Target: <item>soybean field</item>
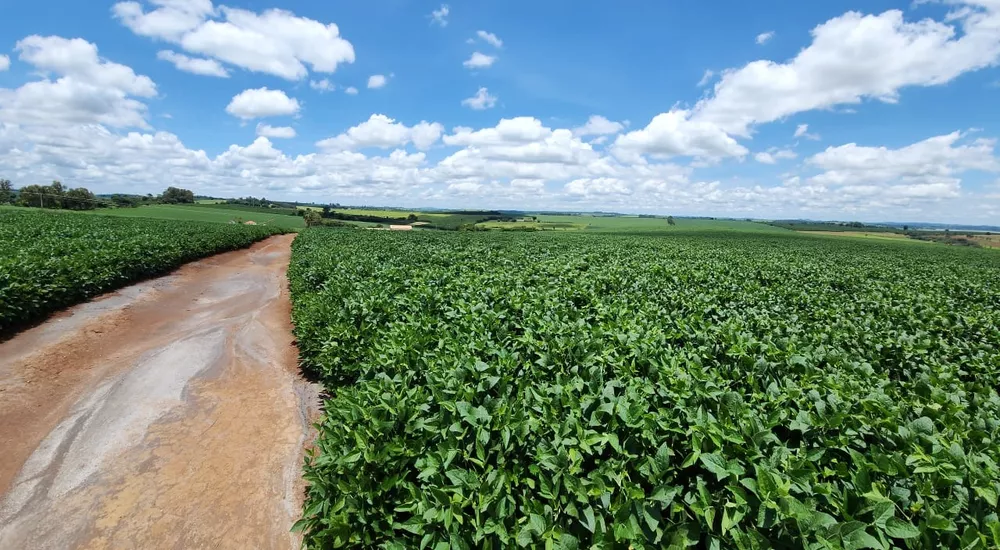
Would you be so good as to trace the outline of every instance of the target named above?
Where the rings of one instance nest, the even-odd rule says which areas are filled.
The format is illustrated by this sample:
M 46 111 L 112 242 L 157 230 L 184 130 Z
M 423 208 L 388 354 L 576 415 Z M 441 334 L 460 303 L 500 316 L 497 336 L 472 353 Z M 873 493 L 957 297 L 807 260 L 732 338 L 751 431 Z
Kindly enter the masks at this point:
M 36 320 L 57 310 L 146 277 L 162 274 L 186 262 L 220 252 L 246 247 L 257 241 L 285 230 L 278 227 L 122 218 L 85 214 L 8 209 L 0 209 L 0 333 L 12 327 Z
M 456 548 L 999 548 L 1000 439 L 1000 256 L 991 251 L 773 233 L 676 232 L 666 236 L 568 233 L 401 233 L 307 229 L 294 241 L 289 276 L 301 364 L 329 390 L 314 452 L 304 466 L 309 491 L 300 528 L 309 547 Z

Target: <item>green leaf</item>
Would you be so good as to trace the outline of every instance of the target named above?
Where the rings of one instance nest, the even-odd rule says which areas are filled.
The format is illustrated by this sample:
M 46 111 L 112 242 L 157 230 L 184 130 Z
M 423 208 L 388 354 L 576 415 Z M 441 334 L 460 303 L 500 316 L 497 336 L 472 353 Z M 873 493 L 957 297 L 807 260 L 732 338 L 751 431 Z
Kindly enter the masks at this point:
M 909 425 L 909 429 L 915 433 L 928 435 L 934 432 L 935 428 L 933 420 L 925 416 L 923 416 L 912 421 Z
M 536 514 L 532 514 L 529 516 L 529 520 L 528 524 L 534 533 L 538 535 L 542 535 L 546 530 L 546 522 L 544 518 L 540 515 Z
M 892 538 L 905 539 L 915 538 L 919 536 L 920 533 L 919 529 L 908 522 L 895 518 L 890 518 L 885 523 L 885 533 Z
M 993 507 L 997 507 L 998 503 L 998 495 L 997 491 L 992 488 L 986 487 L 975 487 L 974 489 L 977 495 L 978 495 L 989 503 Z
M 687 468 L 694 464 L 699 458 L 700 452 L 696 450 L 690 454 L 686 458 L 682 464 L 682 469 Z
M 727 461 L 719 455 L 713 453 L 711 454 L 703 454 L 700 456 L 700 460 L 705 467 L 711 472 L 715 474 L 720 481 L 726 478 L 731 474 L 729 473 Z
M 664 509 L 670 505 L 681 490 L 681 487 L 673 486 L 662 485 L 662 486 L 657 487 L 650 499 L 661 504 L 661 509 Z
M 888 520 L 894 516 L 895 508 L 894 504 L 891 502 L 880 502 L 873 508 L 873 519 L 875 524 L 881 526 L 885 524 Z
M 528 525 L 524 525 L 519 531 L 516 537 L 516 542 L 519 546 L 526 547 L 533 543 L 533 533 L 531 527 Z
M 579 540 L 573 536 L 568 534 L 563 534 L 559 536 L 557 548 L 561 550 L 577 550 L 579 547 Z
M 583 510 L 583 517 L 580 522 L 592 533 L 594 533 L 596 526 L 595 521 L 594 512 L 593 508 L 588 504 Z
M 927 518 L 927 526 L 932 529 L 942 531 L 949 531 L 953 530 L 954 526 L 951 520 L 943 516 L 934 514 Z
M 884 548 L 878 540 L 863 529 L 858 529 L 843 537 L 844 546 L 845 550 L 854 550 L 867 548 L 880 549 Z

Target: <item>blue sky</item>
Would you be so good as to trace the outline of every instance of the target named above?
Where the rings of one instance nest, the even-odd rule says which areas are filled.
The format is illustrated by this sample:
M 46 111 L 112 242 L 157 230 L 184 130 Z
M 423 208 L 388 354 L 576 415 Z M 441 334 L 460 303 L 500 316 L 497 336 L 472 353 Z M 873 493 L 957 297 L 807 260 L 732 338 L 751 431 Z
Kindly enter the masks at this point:
M 562 0 L 459 3 L 377 0 L 354 2 L 162 0 L 78 2 L 59 1 L 5 5 L 0 41 L 0 174 L 18 186 L 55 180 L 101 192 L 155 192 L 176 184 L 204 194 L 372 205 L 587 210 L 748 217 L 996 223 L 1000 218 L 1000 166 L 994 144 L 1000 132 L 1000 0 L 772 2 L 758 3 L 633 2 L 626 5 Z

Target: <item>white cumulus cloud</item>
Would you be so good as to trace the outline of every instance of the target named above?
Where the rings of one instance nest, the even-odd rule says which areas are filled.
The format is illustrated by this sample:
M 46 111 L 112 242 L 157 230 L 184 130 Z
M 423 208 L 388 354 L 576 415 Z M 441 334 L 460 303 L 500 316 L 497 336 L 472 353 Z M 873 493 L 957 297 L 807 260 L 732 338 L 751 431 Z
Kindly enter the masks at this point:
M 799 124 L 796 128 L 794 135 L 795 138 L 803 137 L 807 139 L 816 141 L 820 139 L 820 136 L 817 134 L 808 132 L 809 126 L 808 124 Z
M 563 189 L 570 195 L 582 196 L 586 197 L 610 195 L 629 195 L 633 192 L 631 187 L 626 181 L 616 178 L 586 178 L 576 179 L 567 183 Z
M 775 157 L 769 153 L 765 152 L 761 152 L 754 155 L 755 160 L 760 163 L 764 164 L 768 164 L 772 165 L 776 163 Z
M 321 93 L 329 92 L 335 90 L 336 86 L 328 79 L 325 78 L 320 80 L 310 80 L 310 88 L 317 91 Z
M 5 71 L 9 69 L 10 65 L 10 58 L 6 55 L 0 55 L 0 71 Z
M 245 120 L 256 118 L 293 115 L 299 112 L 300 106 L 297 100 L 289 97 L 282 90 L 272 90 L 265 87 L 257 89 L 248 89 L 235 96 L 226 108 L 227 113 Z
M 417 150 L 426 150 L 433 146 L 440 138 L 444 131 L 444 127 L 439 123 L 431 123 L 423 121 L 411 127 L 397 121 L 383 114 L 374 114 L 365 122 L 351 128 L 338 136 L 320 141 L 316 144 L 322 148 L 340 150 L 353 150 L 372 147 L 385 149 L 401 147 L 412 143 Z
M 214 6 L 210 0 L 147 0 L 152 9 L 147 10 L 143 3 L 132 1 L 116 3 L 112 10 L 116 18 L 136 34 L 178 45 L 188 53 L 210 58 L 251 71 L 270 74 L 290 80 L 305 78 L 309 71 L 331 73 L 342 63 L 354 63 L 355 53 L 352 44 L 340 36 L 339 27 L 333 23 L 323 23 L 280 9 L 271 9 L 260 13 L 226 6 Z
M 765 32 L 756 36 L 756 43 L 759 45 L 765 44 L 773 38 L 775 34 L 773 31 Z
M 812 30 L 812 43 L 785 64 L 764 60 L 752 62 L 741 68 L 725 72 L 714 88 L 714 94 L 698 103 L 694 110 L 693 119 L 716 124 L 729 134 L 748 136 L 751 125 L 775 121 L 799 112 L 857 103 L 867 98 L 888 102 L 897 102 L 901 89 L 910 86 L 931 86 L 947 83 L 962 74 L 996 64 L 1000 55 L 1000 3 L 993 0 L 976 0 L 968 2 L 952 2 L 963 5 L 943 21 L 928 19 L 907 22 L 901 10 L 892 10 L 876 15 L 849 12 L 821 24 Z
M 797 154 L 793 150 L 773 148 L 765 152 L 759 152 L 754 155 L 754 159 L 759 163 L 772 165 L 777 163 L 780 160 L 793 159 L 797 158 Z
M 431 15 L 431 19 L 432 23 L 443 27 L 447 26 L 448 22 L 447 18 L 449 14 L 450 10 L 449 5 L 443 4 L 437 9 L 432 11 Z
M 385 86 L 387 82 L 386 76 L 380 74 L 376 74 L 369 77 L 367 84 L 368 89 L 377 89 L 381 88 Z
M 256 128 L 256 132 L 257 136 L 275 139 L 290 139 L 296 137 L 296 132 L 294 128 L 290 127 L 274 127 L 263 123 L 259 123 Z
M 493 65 L 497 58 L 496 56 L 487 55 L 477 51 L 472 54 L 469 59 L 463 62 L 463 66 L 470 69 L 487 68 Z
M 461 104 L 474 110 L 486 110 L 494 107 L 498 98 L 495 96 L 490 94 L 486 87 L 481 87 L 474 96 L 462 100 Z
M 637 160 L 640 155 L 652 155 L 660 157 L 688 156 L 712 159 L 727 157 L 744 157 L 749 151 L 714 123 L 693 120 L 688 110 L 676 109 L 666 113 L 659 114 L 644 128 L 618 136 L 613 146 L 615 154 L 623 159 Z
M 957 175 L 965 171 L 976 170 L 995 172 L 1000 170 L 1000 165 L 994 155 L 995 139 L 980 138 L 967 143 L 958 143 L 965 137 L 959 132 L 930 138 L 899 149 L 862 146 L 853 143 L 830 148 L 808 159 L 808 163 L 824 171 L 810 180 L 824 185 L 855 186 L 870 184 L 895 186 L 900 193 L 905 186 L 916 188 L 915 195 L 931 189 L 947 190 L 948 195 L 957 190 L 959 182 Z
M 145 76 L 138 75 L 129 67 L 100 59 L 97 46 L 80 38 L 68 39 L 56 36 L 43 37 L 38 35 L 33 35 L 23 39 L 17 43 L 15 49 L 20 52 L 20 59 L 33 65 L 40 70 L 53 72 L 85 83 L 122 90 L 130 94 L 143 97 L 151 97 L 156 95 L 156 87 L 152 80 Z
M 115 127 L 149 127 L 146 121 L 147 107 L 138 98 L 150 98 L 157 94 L 157 87 L 150 78 L 137 74 L 129 67 L 100 58 L 97 46 L 82 39 L 67 39 L 62 37 L 33 35 L 20 40 L 15 47 L 21 60 L 31 65 L 44 77 L 40 80 L 31 81 L 16 89 L 0 89 L 0 122 L 27 125 L 99 124 Z
M 211 59 L 194 58 L 168 50 L 161 50 L 157 55 L 158 59 L 170 62 L 179 70 L 200 75 L 227 78 L 230 76 L 228 72 L 218 61 Z
M 600 136 L 616 134 L 625 128 L 625 124 L 621 122 L 613 121 L 599 115 L 592 115 L 584 125 L 574 129 L 574 134 L 578 136 L 585 136 L 596 135 Z
M 501 48 L 503 45 L 503 41 L 496 35 L 492 33 L 482 30 L 477 31 L 477 36 L 482 40 L 497 48 Z

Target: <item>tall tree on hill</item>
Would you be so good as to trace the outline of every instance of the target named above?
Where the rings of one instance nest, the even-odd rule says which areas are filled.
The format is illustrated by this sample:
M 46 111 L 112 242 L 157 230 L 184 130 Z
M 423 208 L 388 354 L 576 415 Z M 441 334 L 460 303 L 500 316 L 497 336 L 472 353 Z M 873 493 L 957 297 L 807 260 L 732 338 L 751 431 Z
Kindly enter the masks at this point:
M 190 203 L 194 203 L 195 201 L 193 192 L 189 190 L 172 187 L 168 187 L 162 194 L 160 198 L 161 202 L 169 204 Z
M 65 194 L 63 207 L 72 210 L 91 210 L 99 207 L 99 202 L 93 193 L 87 189 L 82 187 L 69 190 Z
M 9 204 L 14 202 L 15 196 L 12 186 L 11 181 L 6 179 L 0 179 L 0 204 Z

